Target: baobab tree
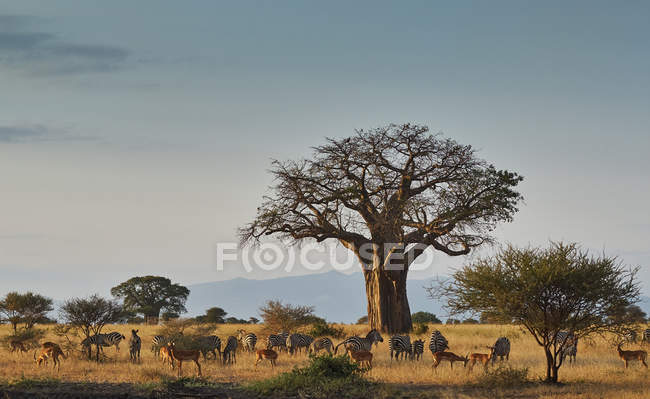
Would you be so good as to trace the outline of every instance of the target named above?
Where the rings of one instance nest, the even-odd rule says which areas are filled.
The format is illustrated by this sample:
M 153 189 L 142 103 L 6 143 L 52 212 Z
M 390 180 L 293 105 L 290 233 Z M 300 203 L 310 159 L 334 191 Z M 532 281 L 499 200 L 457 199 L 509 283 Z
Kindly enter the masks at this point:
M 406 290 L 406 280 L 410 265 L 429 247 L 451 256 L 467 255 L 471 250 L 492 241 L 491 232 L 499 222 L 511 220 L 522 197 L 515 189 L 522 177 L 515 173 L 498 169 L 477 157 L 472 147 L 441 136 L 430 134 L 426 126 L 405 124 L 387 126 L 369 130 L 357 130 L 354 136 L 343 139 L 327 139 L 327 144 L 314 148 L 313 158 L 294 161 L 273 161 L 271 172 L 275 178 L 271 196 L 266 196 L 253 221 L 240 229 L 241 244 L 254 243 L 268 235 L 293 243 L 311 239 L 320 242 L 330 239 L 337 240 L 356 255 L 362 267 L 366 289 L 369 326 L 388 332 L 408 332 L 412 326 Z

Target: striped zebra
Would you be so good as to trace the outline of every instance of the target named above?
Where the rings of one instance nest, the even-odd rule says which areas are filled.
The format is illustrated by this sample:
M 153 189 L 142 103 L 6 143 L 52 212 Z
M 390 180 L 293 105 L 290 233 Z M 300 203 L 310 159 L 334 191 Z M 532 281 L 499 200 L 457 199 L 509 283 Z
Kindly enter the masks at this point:
M 160 335 L 156 335 L 152 338 L 152 342 L 151 351 L 155 353 L 157 359 L 160 355 L 160 348 L 165 345 L 167 344 L 166 338 L 164 336 Z
M 242 348 L 249 352 L 254 352 L 257 341 L 257 336 L 253 333 L 246 333 L 246 331 L 241 328 L 238 332 L 238 339 L 242 346 Z
M 560 350 L 561 359 L 564 360 L 568 355 L 569 359 L 569 362 L 575 362 L 577 354 L 578 339 L 577 339 L 572 332 L 563 331 L 559 331 L 556 336 L 556 345 L 560 345 L 561 349 Z
M 383 338 L 379 332 L 375 329 L 373 329 L 365 336 L 367 337 L 363 338 L 356 336 L 349 337 L 337 345 L 334 352 L 336 355 L 339 346 L 343 345 L 346 351 L 346 355 L 350 351 L 361 351 L 359 350 L 371 351 L 372 345 L 378 342 L 383 342 Z
M 447 340 L 438 329 L 432 332 L 430 337 L 429 348 L 432 354 L 444 351 L 449 348 Z
M 650 343 L 650 328 L 649 328 L 645 330 L 642 335 L 642 343 Z
M 637 341 L 637 332 L 634 330 L 630 330 L 623 334 L 623 340 L 628 343 L 636 343 Z
M 325 350 L 331 355 L 334 347 L 333 343 L 331 339 L 326 337 L 322 337 L 315 340 L 314 341 L 309 348 L 309 354 L 313 353 L 317 354 L 320 350 Z
M 401 354 L 404 361 L 406 358 L 407 353 L 411 360 L 413 356 L 413 351 L 410 336 L 406 335 L 403 336 L 399 335 L 394 335 L 389 338 L 388 344 L 390 353 L 391 361 L 392 363 L 394 352 L 395 354 L 395 360 L 399 360 Z
M 492 347 L 488 347 L 492 350 L 490 356 L 492 360 L 492 363 L 495 363 L 497 357 L 499 357 L 502 362 L 504 359 L 509 360 L 510 346 L 510 340 L 506 337 L 499 337 L 495 342 L 495 343 Z
M 424 348 L 424 341 L 420 339 L 419 339 L 413 342 L 413 355 L 415 360 L 420 360 L 423 354 Z
M 222 358 L 223 364 L 231 364 L 236 363 L 236 354 L 238 343 L 237 338 L 233 336 L 229 336 L 225 347 L 222 353 Z
M 307 351 L 314 340 L 314 338 L 308 335 L 297 333 L 292 334 L 287 338 L 286 345 L 290 354 L 293 355 L 298 352 L 300 352 L 304 347 Z
M 136 361 L 140 362 L 141 339 L 137 334 L 139 330 L 135 330 L 131 329 L 131 336 L 129 340 L 129 350 L 130 360 L 134 362 Z
M 269 335 L 266 341 L 266 349 L 276 349 L 281 352 L 282 351 L 286 351 L 287 349 L 286 345 L 286 341 L 289 335 L 290 334 L 286 332 L 282 332 L 278 334 L 273 334 Z
M 199 346 L 199 349 L 203 356 L 205 361 L 207 358 L 207 354 L 211 352 L 215 360 L 217 359 L 217 352 L 220 359 L 222 355 L 221 350 L 221 340 L 218 336 L 214 335 L 204 336 L 198 338 L 197 342 Z
M 122 340 L 127 338 L 119 332 L 113 332 L 106 334 L 100 334 L 91 336 L 84 339 L 81 344 L 84 348 L 93 345 L 99 345 L 100 350 L 103 352 L 103 347 L 115 346 L 118 353 L 119 351 L 119 344 Z

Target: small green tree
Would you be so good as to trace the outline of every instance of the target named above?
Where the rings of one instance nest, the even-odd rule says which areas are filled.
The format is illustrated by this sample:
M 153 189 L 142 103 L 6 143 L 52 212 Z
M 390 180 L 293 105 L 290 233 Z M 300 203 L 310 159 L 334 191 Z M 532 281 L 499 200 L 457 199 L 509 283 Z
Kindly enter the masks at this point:
M 205 313 L 205 317 L 204 321 L 210 323 L 224 323 L 225 321 L 225 317 L 228 313 L 223 309 L 219 307 L 212 307 L 208 309 L 207 309 Z
M 147 318 L 153 317 L 158 318 L 163 310 L 170 314 L 180 314 L 186 312 L 185 304 L 190 292 L 187 288 L 178 284 L 173 284 L 170 279 L 163 277 L 155 276 L 133 277 L 132 278 L 111 289 L 111 294 L 115 297 L 123 300 L 124 310 L 142 314 Z
M 267 327 L 274 331 L 294 331 L 299 327 L 310 324 L 315 320 L 314 310 L 314 306 L 294 306 L 290 304 L 284 304 L 278 300 L 269 300 L 265 305 L 260 308 L 260 313 Z
M 420 324 L 424 323 L 442 324 L 440 323 L 442 323 L 440 319 L 434 314 L 433 314 L 429 312 L 422 311 L 414 313 L 411 317 L 413 322 L 414 323 Z
M 89 338 L 90 336 L 100 334 L 105 325 L 116 322 L 122 318 L 123 314 L 123 309 L 117 302 L 105 299 L 96 294 L 86 298 L 74 298 L 66 301 L 60 309 L 62 317 L 65 320 L 71 325 L 79 329 L 85 338 Z M 96 360 L 99 361 L 99 342 L 96 343 Z M 88 358 L 92 358 L 91 345 L 88 345 Z
M 35 293 L 29 292 L 22 294 L 15 292 L 9 292 L 0 302 L 0 312 L 5 316 L 4 320 L 8 321 L 12 326 L 15 334 L 19 323 L 24 323 L 26 330 L 31 329 L 37 322 L 45 322 L 48 320 L 46 316 L 48 312 L 53 311 L 52 300 Z
M 559 331 L 570 331 L 578 338 L 609 331 L 619 333 L 626 328 L 624 321 L 607 317 L 614 311 L 638 301 L 640 289 L 635 277 L 638 269 L 626 268 L 614 258 L 604 256 L 594 257 L 582 250 L 575 244 L 551 243 L 550 247 L 545 249 L 528 248 L 520 249 L 510 246 L 491 257 L 481 259 L 456 271 L 450 280 L 430 289 L 430 294 L 436 298 L 445 297 L 451 314 L 478 313 L 483 312 L 511 320 L 523 326 L 543 349 L 547 362 L 546 381 L 558 382 L 558 373 L 563 361 L 561 354 L 568 340 L 558 340 Z

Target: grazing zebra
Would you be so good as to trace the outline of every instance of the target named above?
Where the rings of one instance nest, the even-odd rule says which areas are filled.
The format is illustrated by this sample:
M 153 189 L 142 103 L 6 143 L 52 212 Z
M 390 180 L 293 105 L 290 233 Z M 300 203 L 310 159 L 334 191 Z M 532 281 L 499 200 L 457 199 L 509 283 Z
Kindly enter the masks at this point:
M 383 342 L 383 338 L 380 334 L 376 329 L 372 329 L 366 336 L 365 338 L 361 338 L 357 336 L 348 337 L 343 341 L 336 346 L 334 353 L 336 354 L 339 346 L 343 345 L 346 350 L 346 355 L 350 350 L 357 351 L 363 350 L 366 351 L 370 351 L 373 344 L 379 342 Z
M 650 328 L 649 328 L 645 330 L 642 335 L 642 343 L 650 343 Z
M 412 346 L 409 335 L 402 336 L 398 335 L 394 335 L 389 338 L 388 344 L 390 353 L 391 361 L 392 363 L 394 351 L 395 353 L 395 359 L 398 361 L 401 353 L 404 360 L 406 358 L 407 353 L 412 360 L 413 354 Z
M 238 331 L 238 339 L 241 344 L 243 349 L 247 350 L 249 352 L 255 352 L 255 348 L 257 341 L 257 336 L 253 333 L 246 333 L 244 329 Z
M 499 357 L 502 362 L 504 359 L 509 360 L 510 345 L 510 340 L 506 337 L 500 337 L 495 342 L 494 346 L 490 347 L 491 351 L 490 356 L 493 364 L 496 360 L 496 357 Z
M 430 339 L 429 348 L 432 354 L 437 352 L 441 352 L 449 348 L 447 339 L 445 338 L 439 330 L 436 330 L 431 333 Z
M 152 342 L 151 351 L 154 352 L 157 358 L 160 356 L 160 348 L 165 345 L 166 345 L 167 342 L 165 337 L 161 335 L 156 335 L 152 338 Z
M 269 349 L 277 348 L 278 352 L 279 351 L 287 350 L 286 341 L 289 335 L 287 332 L 282 332 L 278 334 L 271 334 L 267 339 L 267 343 L 266 348 Z
M 314 340 L 314 338 L 308 335 L 298 333 L 294 333 L 296 334 L 292 334 L 287 338 L 286 345 L 291 355 L 295 354 L 296 352 L 300 352 L 303 348 L 308 349 Z
M 119 352 L 119 344 L 122 340 L 127 338 L 119 332 L 112 332 L 107 334 L 101 334 L 95 335 L 88 337 L 82 341 L 81 346 L 87 347 L 93 345 L 99 345 L 100 350 L 103 352 L 103 347 L 115 346 L 117 351 Z
M 312 353 L 318 354 L 317 353 L 321 350 L 325 350 L 331 355 L 334 347 L 333 343 L 330 338 L 324 337 L 315 340 L 309 348 L 310 355 Z
M 236 352 L 238 344 L 237 338 L 233 336 L 229 336 L 225 347 L 222 353 L 222 358 L 223 364 L 229 364 L 236 363 Z
M 129 348 L 130 360 L 135 362 L 137 359 L 138 363 L 140 361 L 141 341 L 140 337 L 137 334 L 139 330 L 135 330 L 131 329 L 131 336 L 129 340 Z
M 424 341 L 420 339 L 419 339 L 413 342 L 413 353 L 415 360 L 420 360 L 423 354 L 424 348 Z
M 202 336 L 197 339 L 199 345 L 199 349 L 203 356 L 205 361 L 207 358 L 207 353 L 212 353 L 216 361 L 218 352 L 220 359 L 222 355 L 221 352 L 221 340 L 218 336 L 212 335 L 209 336 Z
M 625 342 L 630 343 L 636 343 L 637 341 L 637 332 L 633 330 L 629 330 L 629 331 L 623 334 L 623 338 Z
M 563 361 L 566 356 L 570 357 L 569 358 L 569 362 L 575 362 L 577 354 L 577 350 L 578 340 L 572 332 L 561 331 L 557 333 L 556 340 L 556 345 L 561 345 L 561 352 L 560 354 Z

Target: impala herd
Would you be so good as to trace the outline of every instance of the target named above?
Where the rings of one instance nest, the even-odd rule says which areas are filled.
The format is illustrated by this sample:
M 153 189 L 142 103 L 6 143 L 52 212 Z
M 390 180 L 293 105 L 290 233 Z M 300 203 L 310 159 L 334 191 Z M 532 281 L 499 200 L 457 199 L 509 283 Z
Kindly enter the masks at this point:
M 182 350 L 177 348 L 173 340 L 167 341 L 161 336 L 154 336 L 152 349 L 164 364 L 169 364 L 173 370 L 178 364 L 178 375 L 181 376 L 183 362 L 195 362 L 198 376 L 203 375 L 199 361 L 202 353 L 205 361 L 207 353 L 213 353 L 215 360 L 219 356 L 225 364 L 237 362 L 235 355 L 238 348 L 255 354 L 255 368 L 262 360 L 268 360 L 272 368 L 277 364 L 278 352 L 286 351 L 288 357 L 298 353 L 300 346 L 304 346 L 310 354 L 324 350 L 330 354 L 342 345 L 351 359 L 362 367 L 372 368 L 372 347 L 383 341 L 381 334 L 376 330 L 371 330 L 365 338 L 356 336 L 348 337 L 335 347 L 329 338 L 314 339 L 308 335 L 282 333 L 270 335 L 266 340 L 266 349 L 255 349 L 257 338 L 254 334 L 239 330 L 238 338 L 230 335 L 226 340 L 226 346 L 221 351 L 221 339 L 215 335 L 199 338 L 199 342 L 208 343 L 208 347 L 203 347 L 199 350 Z M 510 351 L 510 341 L 505 337 L 500 337 L 493 346 L 486 346 L 491 353 L 468 353 L 465 357 L 446 350 L 450 347 L 443 335 L 437 330 L 431 334 L 429 347 L 432 353 L 434 371 L 443 362 L 447 361 L 453 370 L 453 362 L 461 362 L 470 372 L 477 363 L 487 368 L 490 362 L 494 363 L 498 358 L 508 360 Z M 393 351 L 397 351 L 394 359 L 399 360 L 401 353 L 403 359 L 419 360 L 425 342 L 419 339 L 412 344 L 408 335 L 394 335 L 388 340 L 392 363 Z M 66 355 L 58 344 L 49 341 L 41 344 L 40 349 L 34 353 L 34 361 L 38 366 L 47 365 L 49 360 L 53 360 L 53 367 L 59 370 L 61 362 L 60 358 L 67 359 Z M 122 334 L 114 332 L 85 339 L 81 344 L 86 350 L 89 344 L 97 344 L 98 348 L 115 345 L 119 352 L 119 341 L 126 338 Z M 620 342 L 617 346 L 617 353 L 627 369 L 629 361 L 638 361 L 647 369 L 647 352 L 643 350 L 622 350 Z M 140 358 L 141 339 L 138 335 L 138 330 L 131 330 L 131 336 L 129 340 L 129 353 L 132 361 L 138 362 Z M 28 351 L 24 341 L 10 340 L 9 345 L 11 353 L 23 353 Z M 575 357 L 577 350 L 577 339 L 573 339 L 567 346 L 569 356 Z M 643 343 L 649 343 L 650 329 L 643 332 Z M 561 332 L 563 341 L 572 338 L 572 333 Z

